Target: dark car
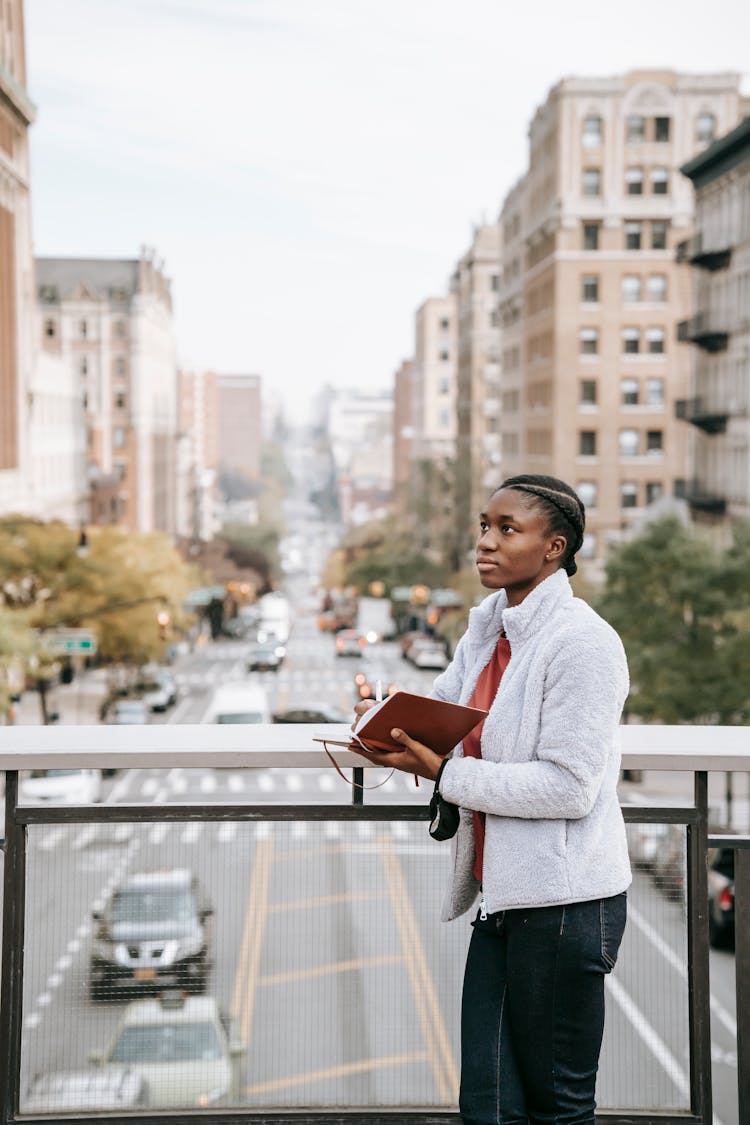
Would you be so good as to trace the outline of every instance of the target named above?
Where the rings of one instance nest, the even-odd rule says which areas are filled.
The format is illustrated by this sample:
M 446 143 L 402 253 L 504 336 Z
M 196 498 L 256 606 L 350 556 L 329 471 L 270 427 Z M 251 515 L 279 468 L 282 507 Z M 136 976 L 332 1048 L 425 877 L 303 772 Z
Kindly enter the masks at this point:
M 316 703 L 298 705 L 284 711 L 273 713 L 273 723 L 351 723 L 355 717 L 353 714 L 347 715 L 326 704 Z
M 92 1000 L 119 999 L 140 986 L 157 987 L 168 984 L 190 991 L 201 992 L 205 989 L 210 968 L 213 910 L 195 877 L 186 868 L 133 874 L 115 889 L 102 911 L 92 914 L 95 924 L 90 957 L 90 995 Z
M 708 905 L 709 941 L 712 947 L 717 948 L 731 947 L 734 943 L 735 935 L 735 894 L 734 871 L 734 852 L 732 848 L 709 848 L 708 855 Z

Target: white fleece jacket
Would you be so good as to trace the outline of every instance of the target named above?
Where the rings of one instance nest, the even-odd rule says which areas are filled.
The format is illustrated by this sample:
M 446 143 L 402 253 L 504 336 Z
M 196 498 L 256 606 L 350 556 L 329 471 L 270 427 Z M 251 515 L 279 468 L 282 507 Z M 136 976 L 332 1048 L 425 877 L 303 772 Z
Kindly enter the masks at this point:
M 502 626 L 510 643 L 511 657 L 481 733 L 482 760 L 464 756 L 459 743 L 443 771 L 439 787 L 444 799 L 461 807 L 461 823 L 453 844 L 453 874 L 443 906 L 443 920 L 450 920 L 470 909 L 480 887 L 473 875 L 474 849 L 472 809 L 486 813 L 482 889 L 487 911 L 575 902 L 616 895 L 629 887 L 631 876 L 624 824 L 616 791 L 620 767 L 619 721 L 629 685 L 625 653 L 617 633 L 583 601 L 574 597 L 566 573 L 560 569 L 535 588 L 518 606 L 508 607 L 505 591 L 490 595 L 470 613 L 468 627 L 448 668 L 435 680 L 432 695 L 452 702 L 467 703 L 495 647 Z

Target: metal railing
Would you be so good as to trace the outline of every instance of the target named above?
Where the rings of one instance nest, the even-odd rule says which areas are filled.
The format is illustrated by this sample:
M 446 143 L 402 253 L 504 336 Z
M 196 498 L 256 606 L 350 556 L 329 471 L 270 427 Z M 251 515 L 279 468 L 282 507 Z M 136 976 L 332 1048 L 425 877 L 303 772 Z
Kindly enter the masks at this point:
M 2 998 L 0 1005 L 0 1124 L 50 1121 L 49 1115 L 21 1114 L 21 1071 L 28 831 L 35 826 L 61 824 L 144 824 L 169 821 L 178 822 L 424 821 L 428 817 L 426 785 L 424 804 L 375 804 L 363 800 L 362 780 L 369 768 L 345 750 L 336 751 L 340 767 L 353 769 L 352 801 L 339 804 L 117 804 L 57 807 L 18 805 L 19 770 L 66 768 L 247 768 L 330 769 L 329 759 L 313 738 L 325 734 L 334 739 L 346 736 L 347 727 L 290 726 L 198 727 L 169 725 L 134 728 L 69 727 L 57 728 L 33 727 L 0 728 L 0 771 L 6 771 L 6 796 L 3 887 Z M 745 728 L 626 726 L 622 727 L 624 769 L 635 771 L 689 771 L 694 779 L 692 805 L 623 805 L 626 823 L 683 825 L 686 837 L 686 918 L 689 1068 L 689 1109 L 655 1111 L 650 1107 L 606 1110 L 597 1117 L 614 1125 L 712 1125 L 710 993 L 706 855 L 709 845 L 736 848 L 736 963 L 738 1099 L 739 1122 L 750 1121 L 750 837 L 709 836 L 708 774 L 750 772 L 750 746 Z M 301 1105 L 293 1109 L 184 1110 L 125 1113 L 57 1113 L 53 1119 L 94 1122 L 184 1122 L 200 1120 L 230 1123 L 269 1122 L 281 1125 L 396 1125 L 396 1121 L 427 1125 L 459 1121 L 455 1110 L 386 1107 L 312 1110 Z

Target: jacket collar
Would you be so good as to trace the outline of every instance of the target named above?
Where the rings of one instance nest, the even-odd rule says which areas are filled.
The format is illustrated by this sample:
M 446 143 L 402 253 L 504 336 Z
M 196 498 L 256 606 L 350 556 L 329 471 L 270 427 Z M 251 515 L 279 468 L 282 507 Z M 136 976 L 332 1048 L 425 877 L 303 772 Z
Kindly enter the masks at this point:
M 485 598 L 481 604 L 470 611 L 469 630 L 478 643 L 496 639 L 502 626 L 512 646 L 524 640 L 527 636 L 537 632 L 541 624 L 549 618 L 557 606 L 572 599 L 573 595 L 568 577 L 564 569 L 560 568 L 533 589 L 519 605 L 508 608 L 506 591 L 502 590 Z

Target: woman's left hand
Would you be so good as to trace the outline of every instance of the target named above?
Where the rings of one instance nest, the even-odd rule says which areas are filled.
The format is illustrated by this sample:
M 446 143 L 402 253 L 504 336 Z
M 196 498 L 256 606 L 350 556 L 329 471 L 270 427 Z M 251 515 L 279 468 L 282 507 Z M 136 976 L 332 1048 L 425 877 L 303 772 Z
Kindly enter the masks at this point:
M 391 737 L 402 745 L 403 750 L 391 751 L 367 750 L 353 745 L 348 748 L 361 755 L 375 765 L 395 769 L 431 780 L 435 779 L 442 761 L 442 757 L 425 745 L 411 738 L 401 730 L 394 728 L 391 732 Z

